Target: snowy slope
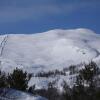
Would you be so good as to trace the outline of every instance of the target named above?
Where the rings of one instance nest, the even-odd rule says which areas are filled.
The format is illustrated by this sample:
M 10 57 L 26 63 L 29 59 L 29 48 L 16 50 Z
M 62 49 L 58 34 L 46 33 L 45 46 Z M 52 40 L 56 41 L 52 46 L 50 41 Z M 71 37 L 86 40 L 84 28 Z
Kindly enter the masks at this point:
M 93 60 L 97 62 L 99 65 L 100 55 L 100 45 L 99 47 L 100 41 L 100 35 L 88 29 L 84 29 L 80 28 L 80 29 L 63 30 L 59 29 L 53 30 L 47 32 L 35 34 L 25 35 L 27 34 L 13 34 L 1 35 L 0 38 L 0 65 L 1 69 L 6 71 L 8 72 L 15 68 L 16 67 L 20 67 L 29 72 L 37 72 L 43 70 L 48 71 L 46 70 L 61 69 L 64 67 L 68 67 L 69 65 L 76 64 L 80 64 L 80 63 L 85 61 L 85 62 Z
M 40 96 L 34 96 L 30 94 L 16 90 L 12 89 L 8 89 L 6 88 L 4 89 L 0 89 L 0 100 L 47 100 L 47 99 Z

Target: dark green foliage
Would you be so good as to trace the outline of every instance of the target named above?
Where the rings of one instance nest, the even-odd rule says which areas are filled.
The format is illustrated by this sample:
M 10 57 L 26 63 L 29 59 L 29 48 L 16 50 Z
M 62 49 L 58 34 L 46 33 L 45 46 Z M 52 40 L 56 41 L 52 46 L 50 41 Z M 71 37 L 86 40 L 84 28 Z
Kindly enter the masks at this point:
M 73 98 L 77 100 L 98 100 L 95 98 L 99 98 L 100 100 L 100 98 L 96 96 L 98 92 L 97 93 L 98 88 L 99 87 L 95 85 L 96 83 L 95 76 L 97 78 L 99 74 L 99 69 L 97 65 L 95 64 L 97 63 L 91 62 L 89 64 L 85 64 L 84 67 L 84 69 L 82 69 L 79 71 L 79 75 L 76 77 L 76 83 L 74 87 L 73 88 Z
M 95 92 L 94 96 L 95 94 L 95 100 L 100 100 L 100 86 Z
M 45 72 L 40 72 L 35 75 L 35 77 L 46 77 L 46 78 L 50 77 L 54 77 L 58 75 L 61 75 L 66 76 L 66 73 L 64 71 L 60 71 L 56 69 L 57 70 Z
M 7 87 L 7 84 L 6 79 L 7 81 L 5 73 L 0 71 L 0 88 L 4 88 Z
M 57 88 L 56 88 L 50 83 L 48 86 L 47 94 L 47 98 L 50 100 L 58 100 L 56 99 L 60 96 L 59 95 Z
M 34 85 L 30 87 L 29 86 L 28 92 L 34 94 L 35 94 L 35 85 Z
M 80 69 L 79 76 L 81 81 L 83 81 L 83 84 L 86 84 L 90 86 L 92 86 L 96 83 L 93 82 L 95 82 L 94 78 L 96 78 L 94 77 L 98 75 L 99 69 L 96 64 L 97 63 L 91 62 L 89 64 L 85 64 L 84 68 L 85 66 L 85 68 L 81 70 Z
M 71 94 L 72 96 L 71 92 L 71 88 L 69 88 L 69 87 L 65 81 L 63 81 L 63 88 L 62 99 L 65 100 L 71 100 Z
M 26 73 L 28 72 L 24 72 L 20 69 L 17 68 L 13 71 L 14 72 L 8 75 L 8 80 L 7 80 L 10 87 L 11 88 L 12 88 L 24 91 L 28 88 L 28 81 L 29 81 L 31 77 L 32 76 Z
M 45 97 L 49 100 L 62 100 L 59 98 L 61 98 L 57 88 L 53 86 L 54 85 L 50 82 L 48 85 L 48 89 L 44 89 L 34 90 L 35 94 Z
M 74 65 L 71 65 L 69 68 L 70 71 L 70 75 L 75 74 L 77 72 L 76 68 L 78 67 Z

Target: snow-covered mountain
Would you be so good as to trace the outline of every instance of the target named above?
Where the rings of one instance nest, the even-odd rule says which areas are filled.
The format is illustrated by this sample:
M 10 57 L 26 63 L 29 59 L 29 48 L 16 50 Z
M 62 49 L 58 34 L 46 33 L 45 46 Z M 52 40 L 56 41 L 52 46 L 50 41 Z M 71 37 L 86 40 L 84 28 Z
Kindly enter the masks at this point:
M 80 28 L 81 29 L 76 29 L 64 30 L 58 29 L 45 32 L 41 33 L 27 35 L 25 34 L 12 34 L 0 35 L 0 69 L 6 72 L 10 72 L 17 67 L 21 68 L 24 70 L 25 70 L 30 73 L 36 73 L 45 71 L 56 70 L 56 69 L 61 70 L 64 68 L 68 68 L 71 65 L 79 65 L 84 62 L 88 63 L 89 62 L 92 60 L 95 61 L 100 67 L 100 45 L 99 47 L 100 41 L 100 35 L 92 31 L 92 30 Z M 61 84 L 63 80 L 66 80 L 69 85 L 74 82 L 68 81 L 74 76 L 70 76 L 68 72 L 66 73 L 67 75 L 66 76 L 52 77 L 48 78 L 42 77 L 43 78 L 36 77 L 32 77 L 29 83 L 29 86 L 36 84 L 36 88 L 43 88 L 47 86 L 49 82 L 57 80 L 57 84 L 59 88 L 60 87 L 59 84 Z
M 100 45 L 99 47 L 100 41 L 100 35 L 88 29 L 83 29 L 81 28 L 79 29 L 64 30 L 58 29 L 49 31 L 41 33 L 35 34 L 25 35 L 27 34 L 12 34 L 0 35 L 0 68 L 8 72 L 15 68 L 16 67 L 20 67 L 30 72 L 36 72 L 42 70 L 44 70 L 61 69 L 64 67 L 67 67 L 72 64 L 80 64 L 80 63 L 85 61 L 86 62 L 93 60 L 97 62 L 99 65 L 100 55 Z

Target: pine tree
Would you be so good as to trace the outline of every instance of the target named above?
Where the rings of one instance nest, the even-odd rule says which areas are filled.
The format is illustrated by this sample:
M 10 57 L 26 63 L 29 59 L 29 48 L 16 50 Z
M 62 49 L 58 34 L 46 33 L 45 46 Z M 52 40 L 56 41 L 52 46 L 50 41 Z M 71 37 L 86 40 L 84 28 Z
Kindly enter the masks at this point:
M 16 68 L 13 72 L 14 73 L 9 74 L 8 77 L 8 83 L 10 87 L 11 88 L 12 88 L 24 91 L 27 90 L 28 86 L 28 81 L 30 80 L 31 76 L 30 74 L 27 74 L 27 72 L 24 72 L 20 69 Z
M 96 64 L 97 63 L 95 63 L 91 61 L 89 64 L 85 64 L 84 68 L 85 66 L 85 68 L 81 70 L 80 70 L 79 74 L 81 77 L 81 81 L 82 79 L 84 83 L 82 84 L 85 84 L 89 86 L 93 86 L 94 84 L 94 78 L 98 73 L 99 69 Z
M 6 78 L 6 77 L 5 73 L 0 71 L 0 88 L 4 88 L 7 87 Z
M 96 96 L 96 90 L 97 86 L 95 86 L 95 81 L 96 83 L 95 78 L 96 77 L 99 75 L 99 69 L 97 65 L 95 64 L 97 63 L 91 62 L 89 64 L 85 64 L 84 67 L 84 69 L 81 69 L 79 72 L 79 74 L 76 79 L 76 83 L 74 87 L 73 86 L 73 90 L 74 98 L 78 100 L 95 100 Z

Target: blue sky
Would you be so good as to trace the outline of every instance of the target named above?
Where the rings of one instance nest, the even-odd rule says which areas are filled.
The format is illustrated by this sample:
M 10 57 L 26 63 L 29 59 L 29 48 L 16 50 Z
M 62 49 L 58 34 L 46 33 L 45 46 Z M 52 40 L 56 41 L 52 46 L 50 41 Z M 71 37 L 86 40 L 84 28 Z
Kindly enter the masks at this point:
M 6 33 L 36 33 L 58 28 L 63 29 L 83 28 L 88 28 L 93 30 L 97 33 L 100 33 L 100 0 L 0 0 L 0 32 L 1 34 Z

